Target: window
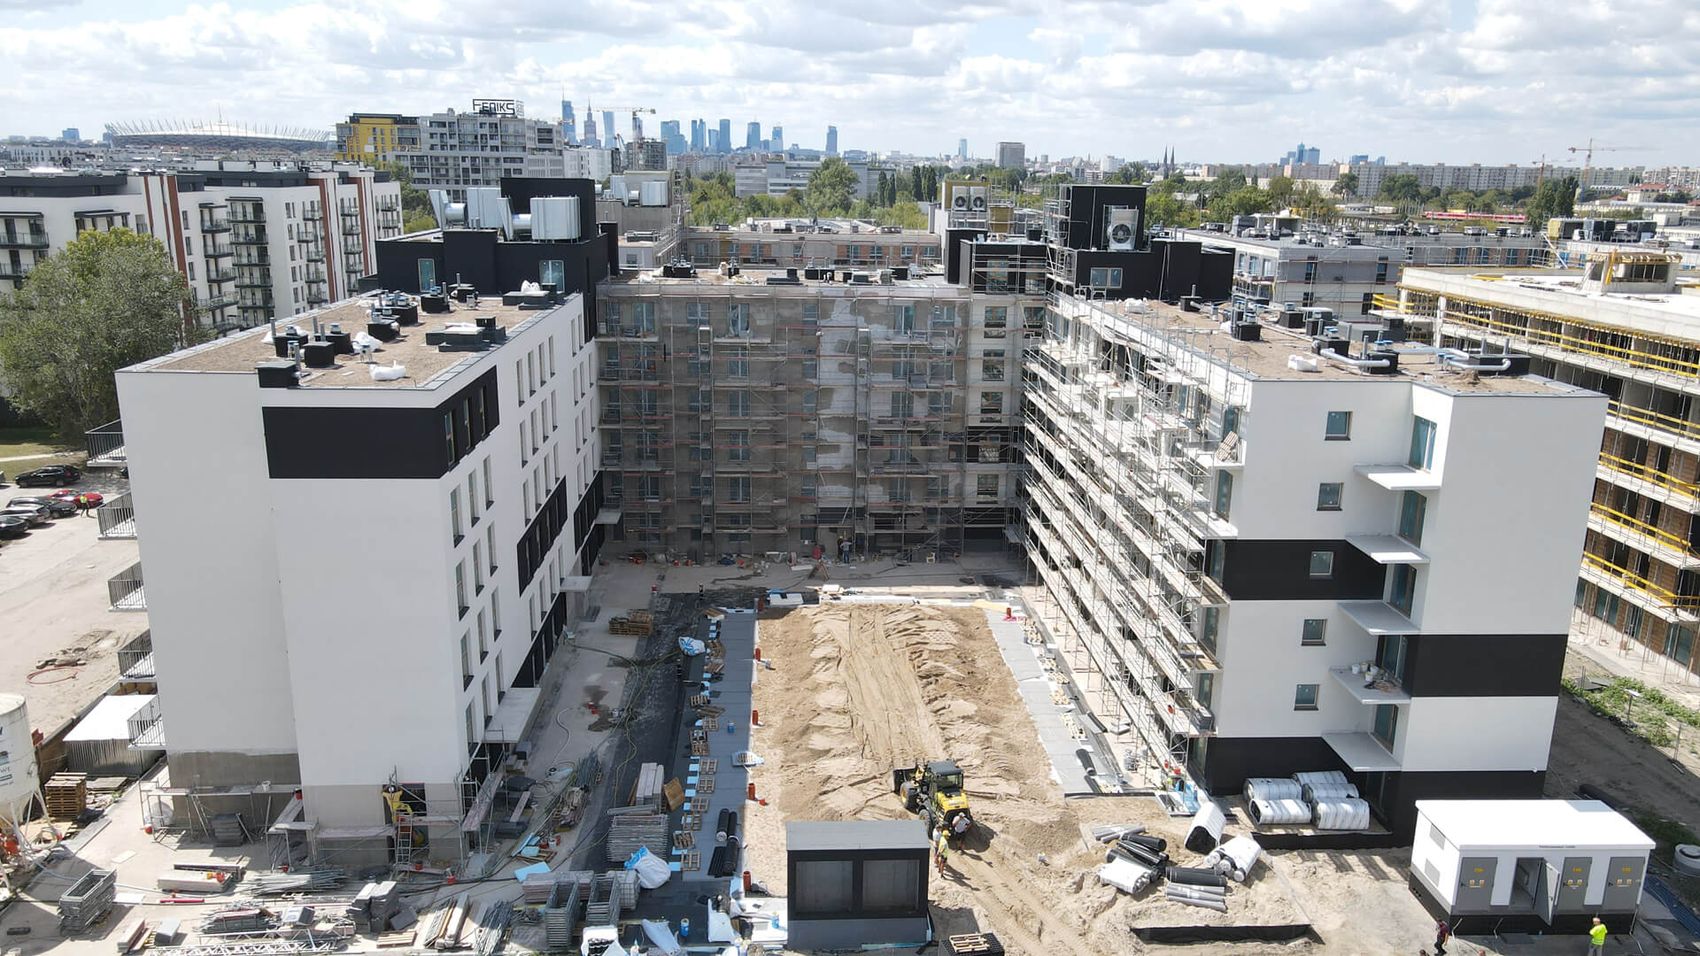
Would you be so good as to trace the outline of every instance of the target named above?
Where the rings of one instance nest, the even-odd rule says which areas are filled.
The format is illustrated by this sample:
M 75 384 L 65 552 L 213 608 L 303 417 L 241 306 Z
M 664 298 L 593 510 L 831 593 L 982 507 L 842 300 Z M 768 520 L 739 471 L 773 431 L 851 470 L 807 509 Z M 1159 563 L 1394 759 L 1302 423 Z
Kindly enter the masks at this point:
M 451 489 L 450 498 L 452 542 L 458 544 L 463 538 L 459 492 L 459 488 Z
M 1397 725 L 1398 709 L 1396 705 L 1384 704 L 1376 707 L 1374 716 L 1372 733 L 1377 740 L 1390 751 L 1394 748 Z
M 747 476 L 737 476 L 728 480 L 728 501 L 735 503 L 748 503 L 751 499 L 751 478 Z
M 492 632 L 494 637 L 499 639 L 502 631 L 500 619 L 500 604 L 499 593 L 492 587 L 492 594 L 490 606 L 490 613 Z
M 1299 711 L 1313 711 L 1317 709 L 1319 684 L 1298 684 L 1295 689 L 1294 710 Z
M 901 304 L 894 306 L 893 328 L 895 332 L 907 334 L 915 331 L 916 308 L 914 304 Z
M 728 433 L 728 457 L 730 461 L 741 462 L 750 461 L 749 434 L 748 430 L 735 430 Z
M 460 655 L 463 677 L 463 690 L 470 685 L 473 679 L 470 652 L 470 634 L 463 633 L 460 642 Z
M 1674 624 L 1669 627 L 1663 653 L 1674 661 L 1685 664 L 1689 663 L 1692 657 L 1694 642 L 1694 630 L 1687 626 Z
M 989 329 L 1007 329 L 1008 317 L 1008 308 L 1003 306 L 986 307 L 984 311 L 984 328 Z
M 468 474 L 467 483 L 467 497 L 470 513 L 470 524 L 475 526 L 482 516 L 483 497 L 478 493 L 478 472 L 474 470 Z
M 749 311 L 750 306 L 746 304 L 729 305 L 727 312 L 727 335 L 741 337 L 750 335 Z
M 731 378 L 748 378 L 747 350 L 740 348 L 728 349 L 727 376 Z
M 458 562 L 455 569 L 455 580 L 456 594 L 459 614 L 463 616 L 469 608 L 467 600 L 466 585 L 465 562 Z
M 492 576 L 497 569 L 497 564 L 496 559 L 498 552 L 496 546 L 494 520 L 487 525 L 486 532 L 486 545 L 490 563 L 488 569 Z
M 1313 578 L 1331 578 L 1333 573 L 1335 553 L 1331 550 L 1319 550 L 1310 552 L 1309 567 L 1309 576 Z
M 1005 359 L 1000 351 L 995 357 L 989 351 L 982 361 L 982 376 L 985 381 L 992 382 L 1001 382 L 1005 380 Z
M 1002 414 L 1003 408 L 1003 393 L 994 391 L 986 391 L 981 393 L 980 414 L 988 416 L 997 416 Z
M 996 499 L 999 493 L 999 476 L 995 474 L 981 474 L 976 476 L 976 496 L 983 499 Z
M 492 479 L 491 462 L 489 458 L 485 457 L 482 463 L 482 467 L 486 506 L 492 506 L 494 502 L 494 487 Z
M 478 638 L 477 643 L 480 663 L 488 657 L 489 640 L 485 612 L 481 608 L 476 614 L 476 631 Z
M 1096 289 L 1121 289 L 1123 282 L 1123 270 L 1119 268 L 1092 268 L 1089 272 L 1089 285 Z
M 1342 498 L 1343 484 L 1336 482 L 1326 482 L 1319 485 L 1317 504 L 1317 511 L 1340 511 L 1342 506 Z
M 489 674 L 485 674 L 481 682 L 481 693 L 486 727 L 494 720 L 494 705 L 491 678 Z
M 1212 654 L 1216 654 L 1220 623 L 1220 606 L 1205 606 L 1203 612 L 1199 638 L 1202 645 Z
M 1416 547 L 1421 545 L 1426 508 L 1426 497 L 1419 492 L 1407 491 L 1402 493 L 1399 526 L 1399 535 Z
M 1352 414 L 1350 411 L 1331 411 L 1327 413 L 1325 436 L 1326 440 L 1335 441 L 1349 440 Z
M 1389 603 L 1407 617 L 1411 615 L 1413 606 L 1416 571 L 1412 565 L 1399 564 L 1394 566 L 1391 581 Z
M 436 287 L 435 266 L 435 259 L 425 258 L 417 259 L 417 271 L 419 283 L 419 288 L 422 292 Z
M 750 407 L 750 392 L 743 390 L 735 390 L 729 393 L 728 414 L 735 417 L 747 417 L 751 414 Z
M 465 726 L 469 753 L 475 753 L 479 744 L 476 720 L 476 701 L 468 704 L 465 713 Z
M 1426 470 L 1432 469 L 1436 430 L 1435 423 L 1417 416 L 1414 420 L 1408 463 L 1411 467 Z
M 565 286 L 564 273 L 564 260 L 544 260 L 540 262 L 539 280 L 542 285 L 546 287 L 553 284 L 557 291 L 563 290 Z
M 1325 645 L 1327 619 L 1304 619 L 1302 627 L 1301 646 L 1320 646 Z
M 1218 470 L 1217 477 L 1213 513 L 1219 518 L 1225 521 L 1229 519 L 1233 486 L 1232 474 L 1224 470 Z
M 475 541 L 472 550 L 474 573 L 474 587 L 475 593 L 481 593 L 484 586 L 484 578 L 482 541 Z
M 451 463 L 458 460 L 457 448 L 452 415 L 445 413 L 442 417 L 445 444 L 446 460 Z

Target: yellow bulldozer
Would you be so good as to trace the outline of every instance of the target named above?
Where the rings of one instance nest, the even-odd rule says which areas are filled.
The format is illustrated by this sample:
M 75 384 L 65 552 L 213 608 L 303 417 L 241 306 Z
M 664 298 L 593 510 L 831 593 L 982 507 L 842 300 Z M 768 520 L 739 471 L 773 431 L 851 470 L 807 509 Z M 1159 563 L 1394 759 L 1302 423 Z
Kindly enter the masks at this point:
M 937 826 L 942 826 L 952 838 L 961 838 L 972 830 L 974 822 L 964 788 L 964 775 L 959 766 L 952 760 L 940 760 L 892 770 L 893 791 L 902 798 L 906 810 L 917 815 L 930 832 Z

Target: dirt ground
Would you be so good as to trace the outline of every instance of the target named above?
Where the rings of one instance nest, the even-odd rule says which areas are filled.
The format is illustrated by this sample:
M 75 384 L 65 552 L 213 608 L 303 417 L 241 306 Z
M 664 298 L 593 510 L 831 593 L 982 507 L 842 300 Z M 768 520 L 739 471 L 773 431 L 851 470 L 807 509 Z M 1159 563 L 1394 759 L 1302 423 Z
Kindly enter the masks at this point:
M 1148 796 L 1065 800 L 1052 780 L 1049 763 L 979 609 L 890 604 L 838 604 L 763 615 L 757 641 L 773 668 L 759 673 L 755 694 L 762 721 L 751 744 L 768 762 L 752 775 L 767 805 L 752 810 L 745 834 L 754 876 L 776 894 L 784 893 L 784 821 L 901 818 L 904 814 L 890 784 L 890 769 L 924 759 L 953 758 L 963 766 L 978 827 L 951 859 L 951 872 L 930 886 L 938 934 L 994 930 L 1012 953 L 1100 953 L 1141 950 L 1130 929 L 1136 925 L 1302 922 L 1302 914 L 1271 868 L 1260 866 L 1251 883 L 1230 890 L 1228 915 L 1171 903 L 1152 889 L 1133 899 L 1099 883 L 1094 872 L 1104 856 L 1085 836 L 1095 823 L 1142 823 L 1171 842 L 1171 855 L 1184 865 L 1197 859 L 1179 845 L 1187 821 L 1166 818 Z M 1235 945 L 1234 953 L 1285 952 L 1304 943 L 1283 946 Z
M 1585 705 L 1566 694 L 1560 694 L 1545 786 L 1545 795 L 1555 798 L 1573 798 L 1578 784 L 1591 783 L 1633 806 L 1685 824 L 1700 832 L 1700 782 L 1688 767 L 1608 721 L 1592 714 Z

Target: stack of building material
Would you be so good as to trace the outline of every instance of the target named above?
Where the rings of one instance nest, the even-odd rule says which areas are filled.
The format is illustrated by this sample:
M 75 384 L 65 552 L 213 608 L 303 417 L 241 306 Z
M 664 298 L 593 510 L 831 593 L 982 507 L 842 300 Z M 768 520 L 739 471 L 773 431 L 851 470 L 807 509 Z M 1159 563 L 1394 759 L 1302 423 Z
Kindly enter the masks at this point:
M 249 879 L 246 886 L 254 894 L 262 896 L 317 892 L 329 889 L 341 884 L 346 878 L 345 872 L 335 868 L 293 870 L 289 872 L 260 874 Z
M 211 835 L 216 846 L 231 847 L 241 846 L 249 841 L 249 832 L 240 813 L 221 813 L 213 816 L 210 823 Z
M 1254 838 L 1248 835 L 1240 835 L 1224 842 L 1207 856 L 1202 865 L 1239 882 L 1245 882 L 1261 854 L 1261 847 Z
M 228 887 L 228 878 L 224 873 L 201 871 L 186 871 L 173 869 L 157 876 L 157 888 L 169 894 L 187 894 L 201 896 L 223 893 Z
M 640 772 L 628 805 L 647 807 L 653 809 L 658 807 L 666 780 L 666 769 L 660 763 L 643 763 L 640 768 Z
M 57 905 L 61 932 L 66 933 L 82 932 L 106 916 L 114 903 L 116 872 L 111 870 L 94 869 L 85 874 L 61 895 Z
M 153 934 L 153 944 L 157 947 L 177 946 L 183 942 L 185 937 L 180 919 L 172 917 L 162 919 L 156 924 Z
M 609 812 L 609 825 L 606 841 L 606 858 L 609 862 L 622 863 L 641 847 L 647 847 L 650 852 L 666 859 L 671 845 L 668 815 L 653 813 L 618 813 L 618 808 Z
M 223 935 L 261 932 L 275 928 L 275 915 L 265 908 L 250 906 L 235 906 L 216 911 L 204 917 L 201 925 L 202 933 Z
M 378 934 L 388 931 L 392 919 L 398 912 L 401 906 L 400 894 L 394 881 L 366 883 L 350 904 L 346 907 L 344 915 L 351 919 L 358 930 Z
M 514 912 L 512 901 L 501 900 L 493 902 L 483 907 L 478 916 L 472 936 L 471 945 L 477 956 L 494 956 L 513 918 Z
M 653 631 L 653 616 L 650 612 L 641 610 L 629 611 L 624 615 L 612 617 L 609 623 L 609 632 L 613 635 L 636 636 L 647 636 Z
M 623 869 L 613 871 L 616 893 L 621 905 L 622 910 L 630 911 L 636 908 L 640 886 L 637 871 Z
M 80 816 L 86 808 L 87 799 L 86 774 L 82 773 L 61 772 L 53 775 L 43 786 L 43 794 L 47 814 L 54 820 L 73 820 Z
M 421 946 L 441 950 L 457 949 L 461 947 L 461 936 L 467 925 L 471 905 L 467 894 L 463 893 L 447 904 L 431 912 L 423 921 L 418 941 Z
M 593 877 L 591 893 L 586 906 L 585 926 L 617 926 L 623 907 L 622 896 L 612 873 L 604 873 Z
M 148 930 L 147 924 L 144 920 L 137 918 L 129 921 L 120 928 L 116 943 L 117 952 L 123 956 L 140 950 Z
M 542 919 L 544 927 L 547 952 L 564 952 L 570 948 L 580 908 L 581 894 L 580 885 L 576 881 L 553 883 L 550 895 L 543 910 Z

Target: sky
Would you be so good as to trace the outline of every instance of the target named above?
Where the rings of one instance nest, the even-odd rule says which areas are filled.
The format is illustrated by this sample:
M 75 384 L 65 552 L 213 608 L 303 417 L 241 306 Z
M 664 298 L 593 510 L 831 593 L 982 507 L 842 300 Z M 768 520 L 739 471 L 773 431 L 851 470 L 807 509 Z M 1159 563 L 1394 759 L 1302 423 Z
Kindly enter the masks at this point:
M 1361 152 L 1395 161 L 1581 164 L 1567 148 L 1594 143 L 1623 148 L 1595 153 L 1595 165 L 1700 165 L 1700 4 L 1692 0 L 798 0 L 501 0 L 271 0 L 205 4 L 152 0 L 0 0 L 0 134 L 56 134 L 71 125 L 92 139 L 111 121 L 209 118 L 329 129 L 350 111 L 420 113 L 469 108 L 472 98 L 520 98 L 529 117 L 558 118 L 563 94 L 582 121 L 586 106 L 654 107 L 645 129 L 653 135 L 662 119 L 730 118 L 738 145 L 750 120 L 782 125 L 787 143 L 820 148 L 828 123 L 838 126 L 840 149 L 950 154 L 964 136 L 974 156 L 991 156 L 998 140 L 1025 141 L 1029 155 L 1154 158 L 1171 146 L 1182 161 L 1273 162 L 1302 140 L 1333 162 Z

